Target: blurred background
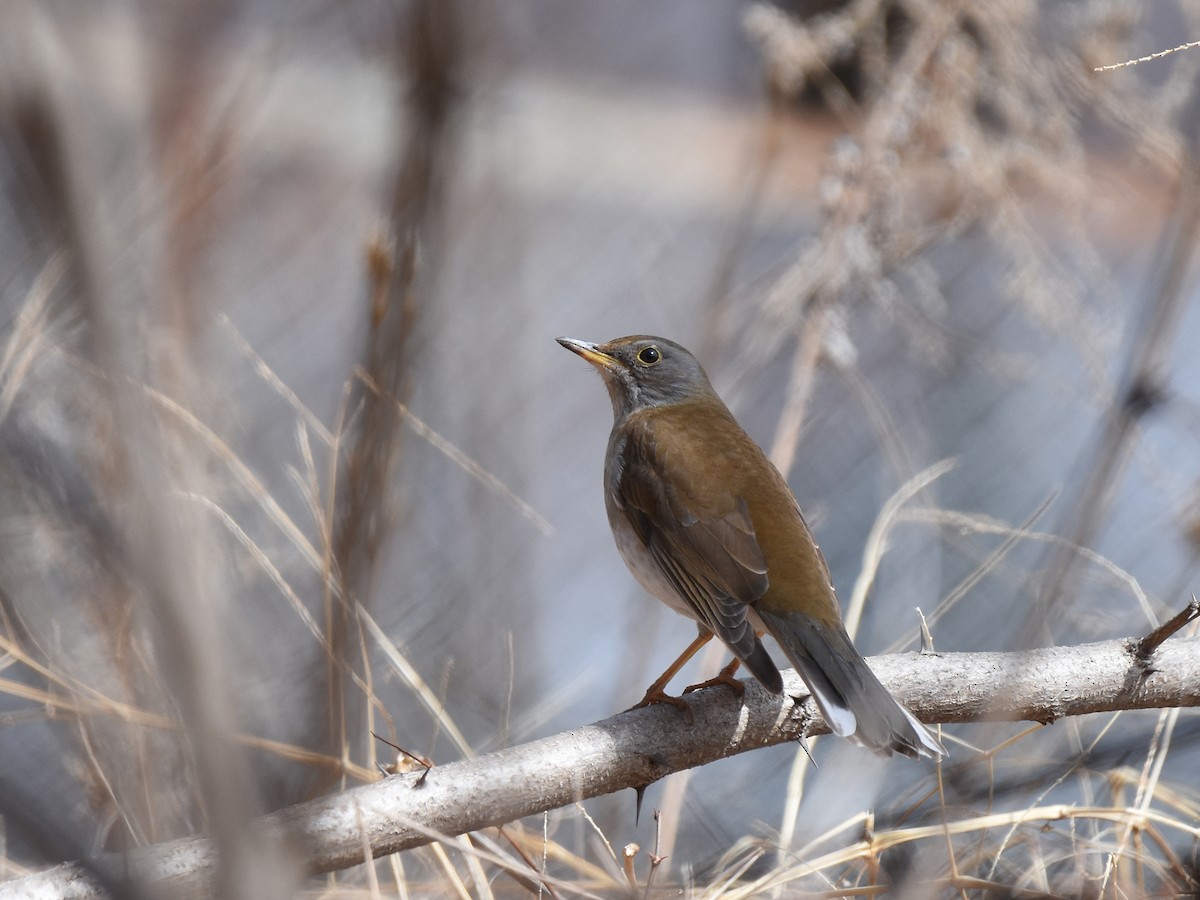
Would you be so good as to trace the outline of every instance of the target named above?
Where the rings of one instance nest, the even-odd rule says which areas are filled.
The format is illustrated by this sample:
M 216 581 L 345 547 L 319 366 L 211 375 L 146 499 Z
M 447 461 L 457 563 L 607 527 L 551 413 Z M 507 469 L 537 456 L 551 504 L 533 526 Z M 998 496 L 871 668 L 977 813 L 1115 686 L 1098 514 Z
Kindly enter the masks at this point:
M 1198 235 L 1199 49 L 1102 72 L 1095 69 L 1200 39 L 1200 8 L 1188 3 L 727 2 L 603 0 L 76 3 L 6 3 L 0 39 L 0 776 L 6 877 L 65 860 L 207 830 L 232 854 L 247 817 L 376 776 L 395 756 L 370 730 L 438 764 L 572 728 L 628 708 L 694 635 L 694 626 L 643 594 L 619 561 L 604 514 L 600 472 L 612 413 L 597 376 L 553 340 L 659 333 L 691 348 L 739 419 L 784 471 L 826 555 L 844 605 L 865 573 L 857 644 L 866 655 L 919 648 L 919 607 L 940 650 L 1003 650 L 1143 635 L 1190 600 L 1200 544 L 1200 329 L 1191 259 Z M 753 897 L 774 877 L 779 896 L 836 889 L 933 895 L 970 876 L 999 896 L 1101 896 L 1196 890 L 1197 717 L 1146 711 L 1056 722 L 952 726 L 940 795 L 932 766 L 878 758 L 838 740 L 764 750 L 673 776 L 647 789 L 645 809 L 662 809 L 655 891 Z M 626 882 L 610 849 L 641 844 L 634 871 L 644 885 L 657 828 L 629 792 L 527 822 L 535 856 L 546 827 L 562 894 L 610 895 Z M 524 894 L 521 882 L 424 848 L 378 869 L 388 896 Z M 259 861 L 255 874 L 232 865 L 225 896 L 287 896 L 303 886 L 295 867 Z M 1053 805 L 1155 812 L 1137 826 L 1099 815 L 997 823 L 980 817 Z M 361 868 L 303 888 L 334 896 L 374 890 Z M 837 854 L 865 833 L 894 836 L 896 846 L 869 862 Z M 728 660 L 710 648 L 673 685 L 707 678 Z M 915 825 L 961 823 L 960 838 L 917 838 Z

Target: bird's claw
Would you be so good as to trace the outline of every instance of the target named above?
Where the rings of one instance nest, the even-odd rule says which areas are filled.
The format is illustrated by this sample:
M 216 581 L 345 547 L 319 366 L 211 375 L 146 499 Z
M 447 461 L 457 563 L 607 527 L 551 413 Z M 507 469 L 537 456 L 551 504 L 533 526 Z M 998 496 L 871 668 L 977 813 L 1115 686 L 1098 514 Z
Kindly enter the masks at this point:
M 728 665 L 721 669 L 719 673 L 714 677 L 705 681 L 686 687 L 683 692 L 684 695 L 706 688 L 722 685 L 728 686 L 740 702 L 744 698 L 745 690 L 745 683 L 733 676 L 740 664 L 740 660 L 735 657 Z
M 657 704 L 664 704 L 671 705 L 679 709 L 686 715 L 689 724 L 694 723 L 694 716 L 690 704 L 681 697 L 672 696 L 659 689 L 652 687 L 637 704 L 631 707 L 629 711 Z
M 686 687 L 683 692 L 684 695 L 692 693 L 706 688 L 724 685 L 731 689 L 739 701 L 744 698 L 745 690 L 744 682 L 724 672 L 708 680 Z

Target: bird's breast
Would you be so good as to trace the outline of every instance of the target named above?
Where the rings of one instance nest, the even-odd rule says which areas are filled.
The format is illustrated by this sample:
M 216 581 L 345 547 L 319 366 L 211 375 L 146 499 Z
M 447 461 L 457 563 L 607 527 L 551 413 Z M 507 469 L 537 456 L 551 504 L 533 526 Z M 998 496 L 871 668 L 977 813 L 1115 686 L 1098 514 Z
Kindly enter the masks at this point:
M 619 505 L 611 491 L 606 491 L 606 507 L 616 546 L 626 566 L 646 591 L 678 613 L 695 619 L 693 609 L 680 597 L 629 522 L 624 511 Z
M 620 498 L 620 485 L 626 463 L 625 452 L 628 435 L 614 428 L 606 455 L 604 490 L 606 510 L 616 546 L 626 566 L 646 591 L 678 613 L 694 619 L 696 614 L 664 574 L 660 565 L 652 556 L 644 539 L 631 520 L 631 512 L 622 505 Z

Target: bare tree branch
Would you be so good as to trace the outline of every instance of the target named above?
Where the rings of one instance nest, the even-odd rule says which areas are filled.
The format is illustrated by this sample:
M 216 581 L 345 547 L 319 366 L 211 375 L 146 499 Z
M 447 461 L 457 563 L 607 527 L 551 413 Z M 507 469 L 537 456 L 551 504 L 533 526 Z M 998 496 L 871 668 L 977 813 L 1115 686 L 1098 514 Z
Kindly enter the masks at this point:
M 784 672 L 786 689 L 803 700 L 776 697 L 749 681 L 741 704 L 721 687 L 690 695 L 694 724 L 673 707 L 660 706 L 625 712 L 591 725 L 476 758 L 438 766 L 426 775 L 400 775 L 288 808 L 259 820 L 263 833 L 287 846 L 312 874 L 341 869 L 363 862 L 365 845 L 377 857 L 624 789 L 642 787 L 671 773 L 744 752 L 828 731 L 794 671 Z M 1138 658 L 1139 639 L 1131 639 L 1013 653 L 913 653 L 873 658 L 872 665 L 884 683 L 924 721 L 950 723 L 995 720 L 1053 721 L 1066 716 L 1122 710 L 1200 705 L 1200 639 L 1174 639 L 1161 644 L 1148 662 Z M 160 886 L 203 893 L 216 866 L 210 840 L 193 837 L 144 849 L 130 856 L 88 862 L 132 872 Z M 102 897 L 78 865 L 68 864 L 0 886 L 0 897 Z

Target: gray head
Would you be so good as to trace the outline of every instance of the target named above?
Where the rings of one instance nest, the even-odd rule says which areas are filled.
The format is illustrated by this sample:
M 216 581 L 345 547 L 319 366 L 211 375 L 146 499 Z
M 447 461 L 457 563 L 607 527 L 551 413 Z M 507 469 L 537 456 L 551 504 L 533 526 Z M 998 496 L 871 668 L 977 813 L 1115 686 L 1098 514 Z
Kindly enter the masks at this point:
M 716 398 L 715 393 L 702 367 L 692 354 L 679 344 L 663 338 L 645 335 L 620 337 L 600 345 L 568 338 L 557 338 L 560 344 L 579 355 L 596 367 L 603 377 L 612 401 L 615 421 L 619 421 L 631 412 L 644 408 L 703 398 Z

